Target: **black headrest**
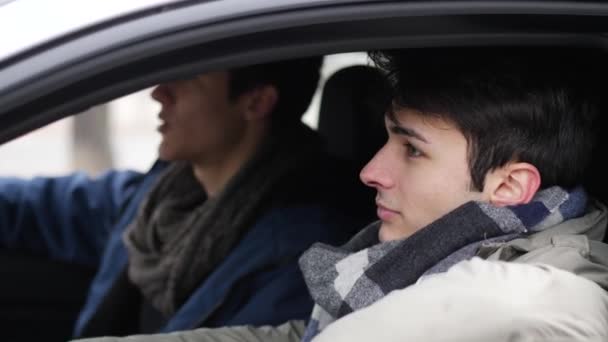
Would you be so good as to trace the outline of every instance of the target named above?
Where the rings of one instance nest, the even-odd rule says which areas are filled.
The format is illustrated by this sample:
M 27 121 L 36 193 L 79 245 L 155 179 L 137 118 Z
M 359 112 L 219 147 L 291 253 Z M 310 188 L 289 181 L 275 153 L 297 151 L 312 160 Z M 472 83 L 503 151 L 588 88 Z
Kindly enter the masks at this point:
M 383 119 L 383 114 L 390 100 L 389 86 L 384 76 L 378 69 L 368 66 L 358 65 L 342 69 L 333 74 L 326 82 L 323 89 L 318 124 L 318 130 L 320 134 L 326 141 L 329 153 L 340 158 L 353 162 L 354 166 L 361 167 L 370 160 L 380 147 L 385 143 L 386 137 Z

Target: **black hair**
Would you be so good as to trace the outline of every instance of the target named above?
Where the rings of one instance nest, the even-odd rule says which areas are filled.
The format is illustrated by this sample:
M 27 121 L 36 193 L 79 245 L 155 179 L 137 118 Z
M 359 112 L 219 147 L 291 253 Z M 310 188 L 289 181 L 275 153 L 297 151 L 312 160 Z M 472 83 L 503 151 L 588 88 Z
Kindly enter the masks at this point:
M 278 89 L 279 99 L 271 116 L 273 122 L 290 123 L 299 122 L 309 105 L 318 85 L 323 57 L 311 57 L 295 59 L 248 66 L 231 70 L 230 75 L 229 97 L 232 101 L 239 96 L 259 86 L 268 84 L 273 85 Z
M 371 59 L 385 71 L 392 85 L 393 107 L 412 109 L 424 115 L 431 115 L 455 124 L 468 141 L 468 161 L 472 182 L 472 188 L 482 191 L 486 173 L 513 161 L 528 162 L 535 166 L 541 174 L 542 188 L 558 185 L 568 189 L 581 183 L 590 160 L 594 139 L 593 121 L 602 107 L 601 83 L 606 75 L 603 70 L 604 54 L 593 49 L 537 48 L 480 48 L 437 48 L 370 52 Z

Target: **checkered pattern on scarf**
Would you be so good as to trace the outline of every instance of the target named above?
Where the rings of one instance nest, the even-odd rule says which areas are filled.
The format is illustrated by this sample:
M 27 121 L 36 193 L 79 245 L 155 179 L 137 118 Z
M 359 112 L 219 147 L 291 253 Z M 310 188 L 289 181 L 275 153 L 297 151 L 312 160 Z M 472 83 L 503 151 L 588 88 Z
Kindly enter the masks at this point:
M 571 218 L 580 217 L 585 211 L 588 196 L 580 186 L 569 192 L 559 187 L 552 187 L 539 192 L 530 203 L 516 206 L 498 207 L 479 202 L 468 202 L 405 239 L 380 243 L 378 237 L 380 222 L 376 222 L 367 227 L 344 246 L 338 248 L 318 243 L 309 249 L 300 259 L 300 266 L 315 305 L 313 312 L 302 341 L 308 342 L 330 323 L 343 316 L 372 304 L 393 290 L 404 288 L 414 283 L 423 275 L 444 271 L 456 263 L 474 256 L 480 244 L 487 241 L 508 241 L 524 234 L 541 231 Z

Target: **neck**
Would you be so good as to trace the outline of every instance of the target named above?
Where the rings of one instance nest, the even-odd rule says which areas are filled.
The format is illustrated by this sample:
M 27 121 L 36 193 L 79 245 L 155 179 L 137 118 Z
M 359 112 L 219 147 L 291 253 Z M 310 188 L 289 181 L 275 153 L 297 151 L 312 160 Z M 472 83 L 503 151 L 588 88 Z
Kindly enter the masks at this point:
M 256 153 L 260 146 L 265 135 L 265 129 L 260 129 L 250 131 L 236 144 L 230 148 L 225 149 L 218 153 L 213 157 L 208 156 L 192 163 L 195 177 L 205 190 L 208 197 L 214 197 L 224 189 L 228 183 L 239 171 Z

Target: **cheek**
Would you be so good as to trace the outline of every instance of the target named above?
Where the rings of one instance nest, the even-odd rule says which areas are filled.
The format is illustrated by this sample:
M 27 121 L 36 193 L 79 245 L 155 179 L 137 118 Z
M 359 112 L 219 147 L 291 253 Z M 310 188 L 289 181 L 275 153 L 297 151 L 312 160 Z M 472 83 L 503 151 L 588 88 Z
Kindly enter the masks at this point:
M 470 193 L 468 190 L 468 175 L 460 170 L 452 168 L 433 167 L 433 168 L 422 168 L 415 170 L 409 170 L 408 175 L 402 178 L 403 182 L 399 185 L 402 204 L 402 211 L 409 223 L 417 229 L 425 226 L 451 211 L 462 204 L 470 200 Z
M 245 124 L 235 113 L 228 111 L 224 111 L 217 115 L 199 116 L 196 120 L 192 121 L 190 127 L 188 127 L 188 133 L 191 138 L 190 144 L 193 148 L 207 150 L 222 150 L 229 149 L 239 143 L 244 134 Z
M 445 192 L 442 184 L 433 181 L 429 180 L 418 181 L 412 182 L 408 185 L 401 188 L 401 202 L 402 206 L 401 210 L 408 225 L 416 230 L 428 224 L 437 219 L 445 206 L 444 200 Z
M 454 177 L 449 181 L 444 182 L 438 186 L 438 189 L 443 189 L 443 191 L 437 194 L 435 200 L 437 204 L 437 209 L 436 216 L 442 216 L 462 205 L 467 202 L 475 199 L 472 192 L 469 189 L 469 183 L 468 179 L 459 177 Z

